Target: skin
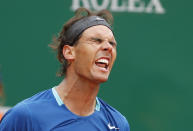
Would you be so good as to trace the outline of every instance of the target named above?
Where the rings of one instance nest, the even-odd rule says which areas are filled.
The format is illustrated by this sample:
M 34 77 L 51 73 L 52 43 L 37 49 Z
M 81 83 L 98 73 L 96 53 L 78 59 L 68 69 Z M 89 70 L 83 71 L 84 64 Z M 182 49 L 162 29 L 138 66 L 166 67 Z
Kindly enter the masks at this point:
M 100 84 L 107 81 L 112 68 L 114 62 L 116 58 L 116 42 L 114 36 L 112 32 L 108 27 L 102 25 L 98 25 L 89 28 L 84 31 L 81 36 L 76 45 L 72 46 L 65 45 L 63 48 L 63 54 L 66 59 L 71 63 L 67 70 L 65 79 L 60 83 L 56 89 L 60 97 L 68 109 L 75 114 L 81 116 L 86 116 L 91 115 L 94 111 L 96 103 L 96 97 L 99 90 Z M 102 58 L 109 59 L 109 65 L 106 69 L 96 65 L 95 61 Z

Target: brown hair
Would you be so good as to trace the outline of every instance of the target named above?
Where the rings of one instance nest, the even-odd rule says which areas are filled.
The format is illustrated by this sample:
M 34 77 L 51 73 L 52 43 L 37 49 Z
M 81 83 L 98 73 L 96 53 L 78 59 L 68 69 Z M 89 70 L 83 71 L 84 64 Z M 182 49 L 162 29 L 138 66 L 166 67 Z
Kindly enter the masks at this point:
M 78 8 L 75 12 L 75 16 L 70 19 L 70 20 L 65 23 L 63 27 L 61 32 L 60 32 L 58 37 L 54 37 L 53 40 L 53 44 L 52 42 L 49 46 L 57 52 L 57 58 L 61 64 L 61 68 L 59 72 L 57 73 L 59 77 L 60 76 L 64 76 L 66 72 L 68 65 L 69 65 L 67 60 L 64 58 L 63 53 L 63 49 L 64 45 L 69 45 L 71 44 L 67 42 L 66 36 L 66 32 L 73 24 L 81 19 L 85 18 L 86 17 L 93 16 L 97 16 L 101 17 L 106 20 L 106 22 L 112 26 L 113 22 L 113 18 L 112 14 L 108 11 L 107 10 L 103 10 L 98 12 L 93 12 L 85 8 Z M 73 45 L 75 45 L 81 36 L 80 34 L 79 38 L 74 41 Z

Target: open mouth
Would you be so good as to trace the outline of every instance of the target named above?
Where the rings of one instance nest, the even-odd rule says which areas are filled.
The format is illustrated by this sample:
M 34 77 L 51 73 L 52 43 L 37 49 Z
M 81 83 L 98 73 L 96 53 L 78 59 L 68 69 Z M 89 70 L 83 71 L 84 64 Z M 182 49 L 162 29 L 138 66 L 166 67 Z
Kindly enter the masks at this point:
M 102 68 L 107 69 L 109 65 L 109 59 L 107 58 L 99 58 L 99 59 L 95 61 L 95 63 L 98 67 Z

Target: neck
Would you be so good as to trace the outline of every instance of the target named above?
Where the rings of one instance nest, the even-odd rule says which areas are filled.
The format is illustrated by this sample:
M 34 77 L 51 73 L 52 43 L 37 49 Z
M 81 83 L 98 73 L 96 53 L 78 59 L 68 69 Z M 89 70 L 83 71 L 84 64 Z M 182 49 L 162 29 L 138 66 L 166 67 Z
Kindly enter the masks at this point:
M 79 78 L 74 76 L 72 77 L 67 76 L 59 85 L 56 89 L 57 92 L 67 108 L 72 112 L 77 115 L 82 116 L 86 116 L 91 115 L 94 111 L 96 103 L 96 97 L 98 93 L 99 89 L 99 84 L 94 83 L 84 79 L 85 78 Z

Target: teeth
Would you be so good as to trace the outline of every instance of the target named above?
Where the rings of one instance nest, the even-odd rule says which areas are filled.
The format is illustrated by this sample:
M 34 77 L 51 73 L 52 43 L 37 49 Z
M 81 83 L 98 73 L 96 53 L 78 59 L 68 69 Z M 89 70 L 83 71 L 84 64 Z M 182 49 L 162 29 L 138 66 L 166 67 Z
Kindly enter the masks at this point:
M 98 60 L 97 61 L 97 62 L 104 63 L 108 65 L 109 61 L 106 59 L 100 59 Z

